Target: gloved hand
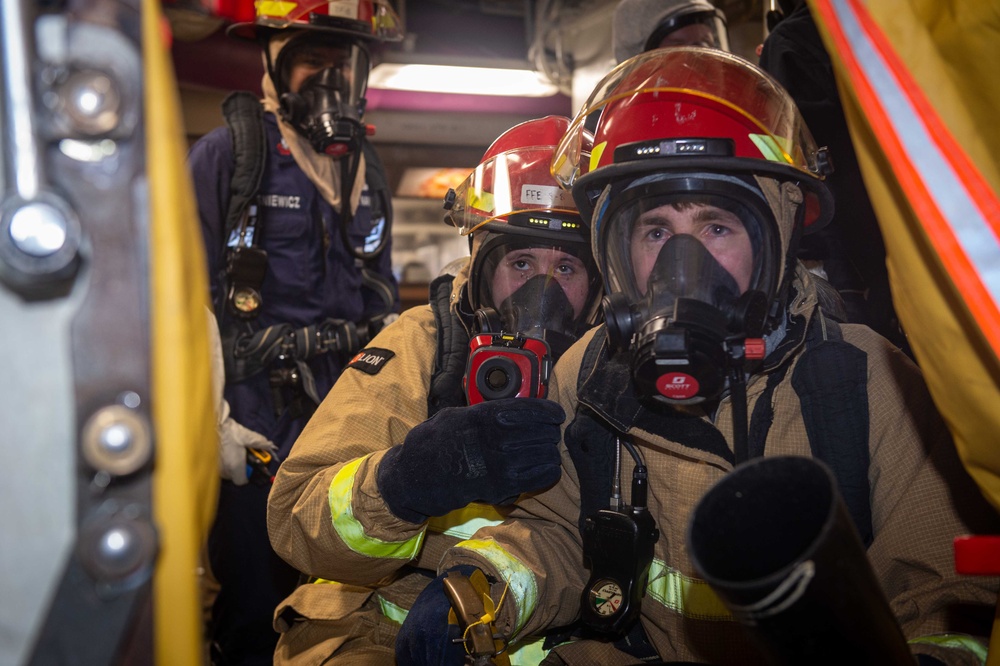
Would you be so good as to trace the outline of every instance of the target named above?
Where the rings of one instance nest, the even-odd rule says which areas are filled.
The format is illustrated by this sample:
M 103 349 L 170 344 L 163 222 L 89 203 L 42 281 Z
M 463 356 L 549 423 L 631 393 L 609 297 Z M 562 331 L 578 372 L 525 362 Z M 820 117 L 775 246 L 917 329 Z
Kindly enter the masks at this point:
M 215 316 L 210 309 L 206 307 L 208 331 L 208 343 L 211 356 L 211 376 L 213 401 L 216 408 L 217 430 L 219 441 L 219 462 L 220 476 L 231 481 L 238 486 L 248 484 L 247 459 L 247 449 L 256 449 L 274 453 L 277 447 L 263 435 L 240 424 L 231 418 L 229 404 L 224 397 L 225 372 L 221 339 Z
M 431 516 L 441 516 L 475 501 L 493 504 L 511 503 L 521 493 L 540 490 L 556 482 L 560 475 L 560 425 L 565 419 L 565 411 L 556 403 L 545 399 L 509 398 L 479 403 L 472 406 L 443 409 L 430 419 L 413 428 L 402 443 L 388 450 L 379 464 L 376 479 L 379 490 L 390 511 L 399 518 L 414 523 L 422 522 Z
M 395 644 L 397 666 L 428 666 L 461 665 L 465 663 L 465 649 L 462 643 L 454 643 L 454 639 L 461 639 L 461 631 L 457 624 L 448 625 L 448 617 L 451 605 L 442 582 L 447 575 L 446 571 L 430 582 L 415 600 L 399 631 Z M 451 568 L 469 577 L 477 569 L 473 566 L 464 565 Z
M 224 409 L 225 418 L 218 424 L 219 446 L 219 460 L 220 474 L 223 479 L 227 479 L 238 485 L 244 485 L 248 483 L 247 457 L 247 449 L 256 449 L 269 452 L 273 454 L 276 450 L 276 446 L 260 433 L 243 426 L 228 416 L 228 403 Z

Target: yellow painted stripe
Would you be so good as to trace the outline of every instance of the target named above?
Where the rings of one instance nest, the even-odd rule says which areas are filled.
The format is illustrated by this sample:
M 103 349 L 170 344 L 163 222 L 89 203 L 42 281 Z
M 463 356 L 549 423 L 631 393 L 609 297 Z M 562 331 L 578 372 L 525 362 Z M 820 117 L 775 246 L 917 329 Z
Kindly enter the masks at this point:
M 593 146 L 591 152 L 589 168 L 589 172 L 595 171 L 598 166 L 602 155 L 607 146 L 607 142 L 605 141 Z

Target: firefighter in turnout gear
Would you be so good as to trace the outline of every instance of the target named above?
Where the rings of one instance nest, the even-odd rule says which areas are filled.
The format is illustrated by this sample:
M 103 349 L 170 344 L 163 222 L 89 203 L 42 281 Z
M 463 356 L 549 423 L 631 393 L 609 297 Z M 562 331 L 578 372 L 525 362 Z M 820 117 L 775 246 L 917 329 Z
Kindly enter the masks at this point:
M 430 305 L 408 309 L 354 358 L 306 428 L 277 474 L 269 502 L 268 523 L 273 548 L 293 566 L 316 578 L 298 588 L 277 610 L 274 623 L 283 633 L 275 658 L 282 663 L 394 663 L 395 634 L 414 598 L 433 577 L 439 557 L 447 548 L 485 524 L 500 522 L 517 496 L 553 485 L 559 474 L 558 442 L 563 410 L 545 398 L 550 368 L 555 358 L 593 324 L 601 288 L 585 230 L 572 199 L 553 179 L 548 168 L 556 144 L 570 124 L 568 118 L 551 116 L 516 125 L 497 139 L 465 182 L 446 200 L 447 220 L 470 238 L 471 256 L 454 275 L 444 274 L 432 282 Z
M 211 131 L 192 147 L 189 156 L 206 250 L 211 290 L 222 339 L 226 376 L 225 396 L 236 422 L 266 437 L 277 448 L 269 466 L 272 474 L 349 360 L 398 307 L 397 286 L 391 271 L 390 198 L 382 165 L 365 137 L 369 129 L 363 122 L 365 88 L 374 48 L 381 42 L 400 38 L 400 20 L 384 0 L 349 0 L 328 2 L 258 3 L 256 21 L 229 26 L 229 36 L 255 41 L 262 47 L 265 70 L 262 101 L 243 93 L 233 93 L 222 105 L 228 126 Z M 209 541 L 209 563 L 221 587 L 213 609 L 209 632 L 216 663 L 270 663 L 278 636 L 271 628 L 274 607 L 295 587 L 299 574 L 273 553 L 268 542 L 265 522 L 269 474 L 260 474 L 261 482 L 239 486 L 223 481 L 216 523 Z
M 822 182 L 823 159 L 786 92 L 753 64 L 715 49 L 678 47 L 642 54 L 619 65 L 599 83 L 559 147 L 553 166 L 591 223 L 593 250 L 605 283 L 605 325 L 586 335 L 561 357 L 554 373 L 551 395 L 568 413 L 563 434 L 563 473 L 557 486 L 520 502 L 502 525 L 486 527 L 444 554 L 438 572 L 478 568 L 492 581 L 492 599 L 504 599 L 497 614 L 496 629 L 512 640 L 580 620 L 582 631 L 548 653 L 548 664 L 627 664 L 640 659 L 725 664 L 763 664 L 762 653 L 695 567 L 685 538 L 693 508 L 713 485 L 746 460 L 779 456 L 817 457 L 832 470 L 872 569 L 912 651 L 921 664 L 981 664 L 997 593 L 997 579 L 961 578 L 952 569 L 951 542 L 959 534 L 996 532 L 995 519 L 963 469 L 916 367 L 895 347 L 863 325 L 837 324 L 823 315 L 810 274 L 794 259 L 799 236 L 830 218 L 830 198 Z M 432 584 L 416 601 L 400 631 L 396 652 L 400 664 L 439 663 L 449 647 L 441 594 Z M 864 663 L 866 636 L 842 635 L 828 645 L 832 654 L 854 645 L 856 658 L 825 663 Z M 583 121 L 598 110 L 601 118 L 591 136 Z M 751 560 L 752 547 L 731 556 Z M 846 579 L 837 592 L 853 593 Z

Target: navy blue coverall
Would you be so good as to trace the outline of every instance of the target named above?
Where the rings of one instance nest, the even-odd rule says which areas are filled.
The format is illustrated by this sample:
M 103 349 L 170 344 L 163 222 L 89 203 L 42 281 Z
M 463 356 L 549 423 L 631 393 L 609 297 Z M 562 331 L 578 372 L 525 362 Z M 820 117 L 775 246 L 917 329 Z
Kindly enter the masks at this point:
M 259 192 L 258 248 L 267 251 L 267 269 L 261 288 L 262 306 L 252 324 L 255 328 L 287 323 L 298 329 L 331 318 L 358 322 L 385 309 L 383 301 L 362 285 L 360 266 L 343 245 L 339 229 L 340 212 L 329 205 L 295 161 L 283 142 L 274 115 L 265 113 L 267 160 Z M 279 558 L 270 547 L 265 524 L 268 487 L 252 484 L 239 487 L 225 480 L 221 486 L 218 514 L 209 539 L 209 561 L 221 588 L 213 609 L 209 637 L 214 644 L 214 662 L 228 664 L 270 664 L 278 635 L 271 627 L 274 607 L 295 588 L 299 574 Z M 225 223 L 234 163 L 231 132 L 222 126 L 205 135 L 191 147 L 189 158 L 206 252 L 213 301 L 222 329 L 233 315 L 223 312 L 226 287 Z M 268 437 L 278 448 L 277 461 L 284 460 L 311 413 L 286 408 L 277 414 L 269 380 L 269 368 L 241 381 L 226 381 L 225 392 L 234 420 Z M 334 352 L 308 359 L 320 400 L 330 390 L 348 359 Z M 371 224 L 370 193 L 366 187 L 348 235 L 358 247 Z M 391 240 L 373 267 L 399 291 L 391 270 Z

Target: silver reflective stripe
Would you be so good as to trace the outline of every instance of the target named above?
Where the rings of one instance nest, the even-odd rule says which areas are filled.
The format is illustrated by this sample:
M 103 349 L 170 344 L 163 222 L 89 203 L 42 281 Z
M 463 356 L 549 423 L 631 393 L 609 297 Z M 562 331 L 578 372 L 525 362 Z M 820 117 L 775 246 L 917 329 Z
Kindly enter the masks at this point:
M 414 558 L 419 551 L 426 531 L 424 530 L 412 538 L 402 541 L 384 541 L 366 535 L 363 526 L 355 519 L 351 503 L 356 473 L 359 467 L 370 456 L 365 456 L 345 464 L 336 474 L 329 487 L 328 500 L 331 512 L 333 528 L 346 546 L 356 553 L 373 557 L 410 560 Z
M 533 612 L 538 602 L 537 582 L 531 570 L 492 539 L 472 539 L 455 544 L 457 548 L 462 548 L 475 552 L 493 565 L 499 575 L 508 585 L 507 595 L 513 598 L 517 606 L 516 624 L 513 633 L 516 634 L 524 625 Z
M 651 565 L 647 590 L 649 596 L 669 609 L 686 617 L 695 619 L 721 621 L 733 621 L 734 619 L 721 600 L 705 581 L 687 576 L 668 566 L 662 560 L 654 559 Z
M 952 166 L 952 160 L 928 129 L 920 113 L 863 26 L 852 3 L 847 0 L 833 0 L 828 3 L 833 10 L 867 83 L 871 86 L 890 122 L 896 137 L 909 157 L 909 162 L 926 190 L 945 219 L 962 251 L 991 298 L 994 310 L 1000 302 L 1000 243 L 984 213 Z

